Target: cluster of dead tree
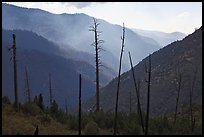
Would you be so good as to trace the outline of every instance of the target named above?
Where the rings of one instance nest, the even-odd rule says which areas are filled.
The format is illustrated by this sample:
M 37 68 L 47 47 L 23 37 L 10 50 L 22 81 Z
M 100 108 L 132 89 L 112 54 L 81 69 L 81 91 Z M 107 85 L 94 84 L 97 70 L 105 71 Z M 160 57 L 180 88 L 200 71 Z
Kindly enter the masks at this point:
M 140 117 L 140 121 L 142 130 L 145 135 L 149 134 L 148 133 L 149 121 L 150 100 L 151 78 L 152 67 L 151 60 L 151 54 L 149 55 L 148 60 L 149 63 L 147 68 L 146 63 L 145 64 L 145 71 L 147 74 L 147 78 L 145 82 L 147 82 L 147 102 L 145 120 L 144 119 L 142 114 L 140 98 L 140 80 L 136 81 L 136 80 L 133 68 L 132 60 L 130 52 L 129 51 L 129 56 L 131 68 L 133 79 L 135 89 L 137 97 L 138 113 Z M 99 54 L 102 49 L 101 45 L 104 41 L 100 39 L 99 38 L 101 31 L 98 30 L 99 23 L 100 24 L 97 19 L 93 18 L 93 22 L 94 22 L 93 26 L 90 27 L 89 31 L 93 31 L 94 33 L 94 38 L 95 40 L 92 45 L 95 49 L 95 53 L 96 73 L 96 111 L 100 111 L 99 94 L 99 82 L 99 72 L 101 64 Z M 116 94 L 115 113 L 113 134 L 116 135 L 117 133 L 117 119 L 119 96 L 120 82 L 121 70 L 122 58 L 124 50 L 125 44 L 125 27 L 123 23 L 123 27 L 122 31 L 123 31 L 121 39 L 122 43 L 119 65 L 118 76 L 118 80 Z M 18 97 L 17 76 L 17 72 L 16 53 L 16 49 L 15 34 L 13 34 L 13 45 L 9 50 L 13 49 L 13 53 L 14 75 L 14 87 L 15 105 L 16 111 L 19 111 L 19 105 L 18 107 L 19 102 Z M 196 70 L 193 77 L 193 78 L 190 82 L 191 87 L 190 88 L 190 93 L 189 91 L 190 97 L 189 101 L 190 109 L 190 114 L 191 128 L 193 132 L 195 125 L 195 117 L 193 116 L 193 112 L 192 97 L 196 79 L 197 69 Z M 177 117 L 180 94 L 182 86 L 182 80 L 183 76 L 180 71 L 176 77 L 176 83 L 175 85 L 177 93 L 175 111 L 174 119 L 174 123 L 176 123 Z M 82 79 L 80 73 L 79 78 L 79 111 L 78 116 L 79 124 L 78 122 L 79 136 L 81 133 L 81 90 L 82 88 L 81 83 Z M 31 101 L 30 90 L 30 86 L 29 82 L 27 66 L 25 67 L 26 81 L 27 88 L 26 92 L 28 97 L 28 101 Z M 50 105 L 52 102 L 53 98 L 52 93 L 51 74 L 49 74 L 49 85 L 50 101 Z M 131 93 L 130 95 L 130 112 L 131 110 Z M 67 104 L 65 99 L 66 107 L 66 114 L 67 112 Z

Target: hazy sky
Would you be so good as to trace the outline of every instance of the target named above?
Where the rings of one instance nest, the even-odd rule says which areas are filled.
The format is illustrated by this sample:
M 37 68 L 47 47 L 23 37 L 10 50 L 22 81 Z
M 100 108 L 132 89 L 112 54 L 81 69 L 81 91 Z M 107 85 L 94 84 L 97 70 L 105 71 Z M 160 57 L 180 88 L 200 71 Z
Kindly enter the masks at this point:
M 120 25 L 124 22 L 126 27 L 133 28 L 148 30 L 154 30 L 166 32 L 172 32 L 179 31 L 188 34 L 194 32 L 195 28 L 199 28 L 202 24 L 202 2 L 5 2 L 15 5 L 23 7 L 33 8 L 37 8 L 45 10 L 55 14 L 68 13 L 84 13 L 90 16 L 93 16 L 97 18 L 103 19 L 111 23 Z

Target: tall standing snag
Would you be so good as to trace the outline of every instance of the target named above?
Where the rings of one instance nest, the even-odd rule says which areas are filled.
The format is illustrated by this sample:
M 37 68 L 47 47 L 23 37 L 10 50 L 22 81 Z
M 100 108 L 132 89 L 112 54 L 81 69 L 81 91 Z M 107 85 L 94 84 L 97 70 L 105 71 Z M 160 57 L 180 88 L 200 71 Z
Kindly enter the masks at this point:
M 100 23 L 98 23 L 97 19 L 93 18 L 94 24 L 92 27 L 91 25 L 89 31 L 93 31 L 94 33 L 95 42 L 91 44 L 93 45 L 92 46 L 96 47 L 95 48 L 95 54 L 96 70 L 96 111 L 99 111 L 100 107 L 99 98 L 99 68 L 100 62 L 99 53 L 102 49 L 100 45 L 98 45 L 104 42 L 104 41 L 99 39 L 99 34 L 102 32 L 98 31 L 98 27 Z
M 137 102 L 138 106 L 137 104 L 138 108 L 138 112 L 140 116 L 142 129 L 142 130 L 144 134 L 144 124 L 142 114 L 140 102 L 140 98 L 139 91 L 140 82 L 138 80 L 138 88 L 137 86 L 134 73 L 132 61 L 130 52 L 129 51 L 129 55 L 131 67 L 132 74 L 133 76 L 134 84 L 136 91 L 137 98 Z
M 50 106 L 52 106 L 52 99 L 53 101 L 52 93 L 51 80 L 51 74 L 49 74 L 49 87 L 50 99 Z
M 120 75 L 121 71 L 122 57 L 124 49 L 124 45 L 125 35 L 125 31 L 124 22 L 123 24 L 123 34 L 121 38 L 122 42 L 122 46 L 121 50 L 120 61 L 119 67 L 118 80 L 117 89 L 116 102 L 115 113 L 114 128 L 114 135 L 116 135 L 117 129 L 117 117 L 118 103 L 119 90 L 120 82 Z
M 78 134 L 81 135 L 81 73 L 79 76 L 79 108 L 78 121 Z
M 150 82 L 151 78 L 151 53 L 149 56 L 149 69 L 146 68 L 146 62 L 145 65 L 145 72 L 148 73 L 148 80 L 146 81 L 148 84 L 147 99 L 146 115 L 146 122 L 145 135 L 149 134 L 148 133 L 149 122 L 148 124 L 149 120 L 149 114 L 150 100 L 150 88 L 151 80 Z
M 12 45 L 13 53 L 13 57 L 14 71 L 14 90 L 15 100 L 14 104 L 16 112 L 17 111 L 19 111 L 18 94 L 17 79 L 17 70 L 16 55 L 16 45 L 15 34 L 13 34 L 13 47 Z
M 68 114 L 67 103 L 67 99 L 65 99 L 65 108 L 66 116 Z
M 25 66 L 25 70 L 26 78 L 26 84 L 27 86 L 26 93 L 28 97 L 28 102 L 31 102 L 30 87 L 29 81 L 28 74 L 27 66 Z

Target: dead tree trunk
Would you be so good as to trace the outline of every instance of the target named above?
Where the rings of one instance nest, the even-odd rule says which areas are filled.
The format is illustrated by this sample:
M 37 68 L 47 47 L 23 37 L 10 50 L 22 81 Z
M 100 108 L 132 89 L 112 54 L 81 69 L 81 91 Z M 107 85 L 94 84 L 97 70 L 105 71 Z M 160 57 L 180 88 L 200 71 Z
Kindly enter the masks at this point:
M 53 98 L 52 96 L 52 92 L 51 79 L 51 74 L 49 74 L 49 87 L 50 99 L 50 106 L 52 106 L 52 102 Z
M 65 108 L 66 116 L 68 114 L 67 103 L 67 99 L 65 99 Z
M 141 115 L 143 126 L 144 129 L 144 125 L 142 113 L 141 104 L 139 104 L 141 103 L 137 104 L 137 112 L 140 116 L 141 113 Z M 137 88 L 138 92 L 138 97 L 140 97 L 140 80 L 138 80 L 137 85 L 138 83 L 137 87 L 139 88 Z M 139 100 L 139 102 L 140 102 L 140 101 Z
M 25 66 L 25 70 L 26 78 L 26 83 L 27 87 L 26 85 L 27 89 L 26 87 L 26 93 L 28 97 L 28 102 L 31 102 L 30 87 L 28 73 L 27 66 Z
M 79 108 L 78 121 L 78 134 L 81 135 L 81 73 L 79 76 Z
M 137 100 L 138 112 L 140 116 L 141 122 L 141 124 L 143 132 L 144 134 L 144 124 L 142 114 L 140 101 L 139 88 L 140 85 L 139 84 L 140 84 L 138 80 L 138 87 L 137 86 L 134 73 L 132 61 L 130 52 L 129 51 L 129 55 L 131 67 L 132 75 L 133 75 L 134 85 L 136 90 Z
M 120 82 L 120 74 L 121 72 L 122 58 L 123 53 L 124 49 L 123 51 L 124 47 L 125 33 L 125 28 L 123 23 L 123 36 L 121 38 L 122 42 L 122 46 L 120 58 L 119 70 L 118 75 L 118 80 L 117 89 L 116 102 L 115 113 L 114 128 L 114 135 L 116 135 L 117 129 L 117 117 L 118 103 L 119 90 Z
M 151 53 L 149 56 L 149 68 L 147 71 L 146 67 L 146 63 L 145 66 L 145 70 L 147 74 L 148 72 L 148 80 L 146 81 L 148 84 L 147 96 L 147 100 L 146 115 L 146 124 L 145 135 L 149 134 L 148 133 L 149 121 L 149 115 L 150 101 L 150 88 L 151 80 L 150 82 L 151 78 Z
M 129 112 L 131 115 L 132 109 L 132 102 L 131 98 L 132 100 L 131 95 L 131 91 L 130 93 L 129 102 L 130 100 L 129 105 L 130 109 L 129 107 Z
M 18 112 L 19 110 L 18 95 L 17 79 L 17 70 L 16 55 L 16 45 L 15 34 L 13 34 L 13 47 L 12 45 L 13 53 L 13 57 L 14 71 L 14 91 L 15 99 L 14 106 L 16 111 Z
M 95 48 L 95 55 L 96 71 L 96 111 L 99 111 L 100 110 L 99 95 L 99 69 L 100 61 L 99 54 L 100 50 L 102 50 L 101 46 L 99 44 L 103 43 L 104 41 L 99 39 L 99 34 L 102 32 L 98 31 L 98 27 L 100 23 L 98 23 L 98 21 L 94 18 L 93 17 L 94 24 L 89 30 L 89 31 L 93 31 L 94 33 L 95 42 L 91 44 L 93 45 L 92 46 L 96 47 Z

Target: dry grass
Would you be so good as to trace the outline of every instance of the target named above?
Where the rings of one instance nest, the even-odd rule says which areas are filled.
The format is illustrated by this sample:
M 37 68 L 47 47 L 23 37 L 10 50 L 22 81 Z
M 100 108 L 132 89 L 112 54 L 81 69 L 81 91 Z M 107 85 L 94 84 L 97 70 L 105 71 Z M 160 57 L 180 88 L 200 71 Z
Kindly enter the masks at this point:
M 39 127 L 39 135 L 66 135 L 75 134 L 75 133 L 67 129 L 66 128 L 65 126 L 51 119 L 51 122 L 46 124 L 42 124 L 39 118 L 39 116 L 29 116 L 21 112 L 18 112 L 18 113 L 13 110 L 10 105 L 4 104 L 2 114 L 2 134 L 5 135 L 18 135 L 16 134 L 25 135 L 33 135 L 35 130 L 36 125 L 40 126 Z

